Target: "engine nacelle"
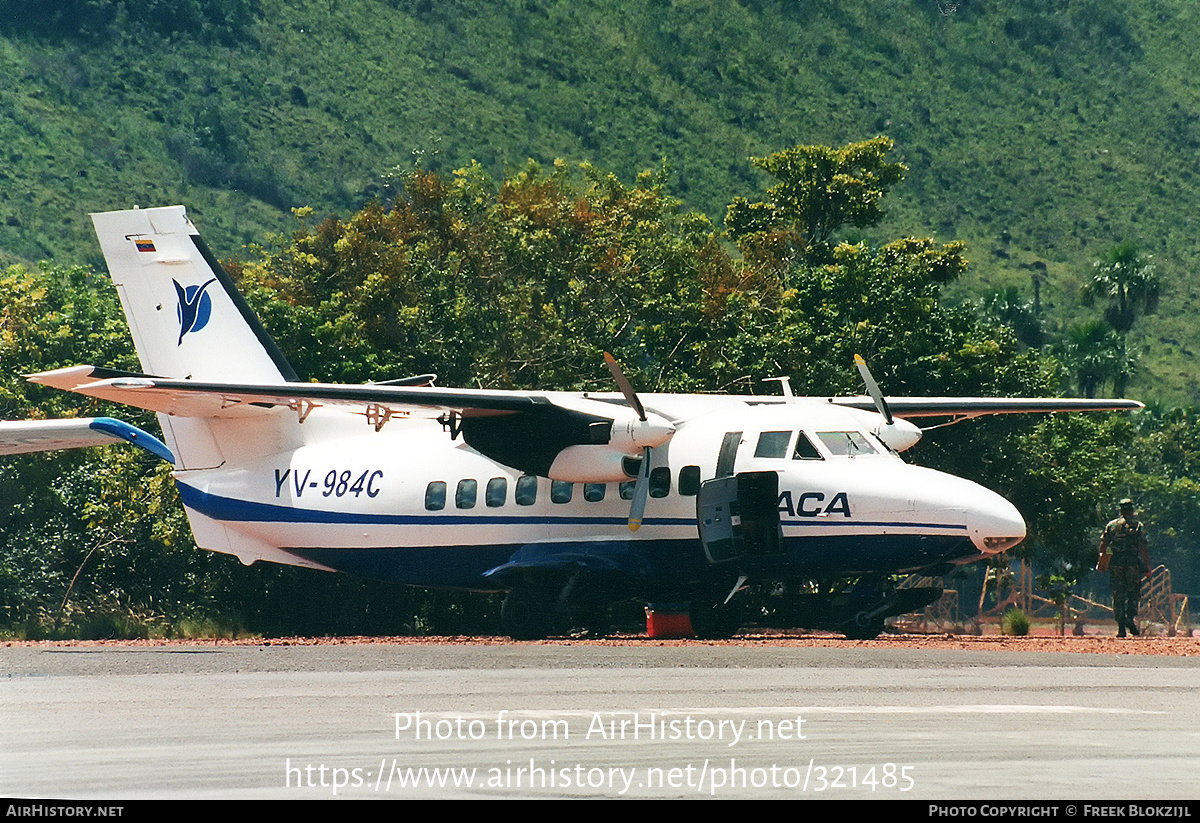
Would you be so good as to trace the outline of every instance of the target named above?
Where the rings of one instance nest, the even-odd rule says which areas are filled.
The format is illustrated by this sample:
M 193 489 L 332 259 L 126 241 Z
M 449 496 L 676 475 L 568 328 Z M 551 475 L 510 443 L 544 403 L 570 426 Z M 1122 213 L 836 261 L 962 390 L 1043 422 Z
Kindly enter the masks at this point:
M 632 475 L 626 470 L 627 466 L 637 467 L 639 461 L 627 454 L 615 449 L 610 445 L 578 445 L 568 447 L 559 452 L 548 472 L 548 477 L 555 480 L 573 482 L 596 483 L 619 482 L 633 480 L 637 473 Z

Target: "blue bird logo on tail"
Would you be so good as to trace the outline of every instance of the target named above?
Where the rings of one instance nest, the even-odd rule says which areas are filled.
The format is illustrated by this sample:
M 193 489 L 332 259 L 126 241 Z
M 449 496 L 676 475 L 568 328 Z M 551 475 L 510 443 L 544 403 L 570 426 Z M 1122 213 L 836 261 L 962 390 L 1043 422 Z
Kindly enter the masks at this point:
M 180 333 L 177 345 L 182 344 L 182 339 L 187 333 L 199 331 L 204 328 L 210 319 L 212 306 L 211 299 L 206 292 L 207 287 L 217 280 L 213 278 L 198 286 L 194 285 L 185 287 L 173 280 L 178 296 L 177 316 L 180 324 Z

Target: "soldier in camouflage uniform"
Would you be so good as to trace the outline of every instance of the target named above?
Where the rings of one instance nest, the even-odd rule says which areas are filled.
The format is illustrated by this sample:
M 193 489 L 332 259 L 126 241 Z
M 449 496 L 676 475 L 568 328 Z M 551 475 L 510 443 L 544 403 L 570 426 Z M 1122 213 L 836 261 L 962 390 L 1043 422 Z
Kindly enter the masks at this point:
M 1140 632 L 1135 622 L 1141 587 L 1141 579 L 1149 573 L 1148 546 L 1144 525 L 1135 517 L 1133 500 L 1127 498 L 1119 501 L 1120 517 L 1108 523 L 1104 530 L 1100 544 L 1100 560 L 1097 568 L 1109 570 L 1113 599 L 1114 615 L 1118 625 L 1118 637 L 1126 637 L 1126 629 L 1136 636 Z

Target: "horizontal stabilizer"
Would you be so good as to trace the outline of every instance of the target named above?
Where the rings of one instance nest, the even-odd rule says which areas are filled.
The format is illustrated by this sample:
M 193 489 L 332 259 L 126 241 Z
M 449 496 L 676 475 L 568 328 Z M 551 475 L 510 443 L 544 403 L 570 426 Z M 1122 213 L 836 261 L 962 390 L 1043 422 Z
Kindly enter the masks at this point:
M 440 388 L 428 386 L 396 386 L 384 384 L 351 385 L 310 383 L 253 384 L 211 383 L 189 380 L 175 380 L 142 375 L 110 376 L 103 370 L 88 365 L 28 375 L 31 382 L 49 385 L 88 396 L 182 417 L 241 417 L 275 407 L 295 409 L 328 406 L 367 414 L 369 407 L 388 411 L 389 415 L 431 417 L 448 411 L 473 416 L 530 411 L 549 404 L 544 396 L 536 393 Z
M 0 422 L 0 455 L 16 454 L 107 445 L 121 441 L 132 443 L 171 463 L 175 462 L 171 451 L 159 440 L 152 435 L 130 424 L 111 418 L 83 418 Z

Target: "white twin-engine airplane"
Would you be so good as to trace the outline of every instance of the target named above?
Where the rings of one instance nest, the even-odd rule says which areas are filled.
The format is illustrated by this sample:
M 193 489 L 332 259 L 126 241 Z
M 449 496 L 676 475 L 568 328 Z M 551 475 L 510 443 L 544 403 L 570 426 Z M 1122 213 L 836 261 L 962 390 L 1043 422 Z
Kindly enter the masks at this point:
M 887 617 L 921 608 L 940 594 L 940 588 L 894 589 L 892 575 L 914 572 L 936 575 L 1015 546 L 1026 534 L 1021 514 L 1006 499 L 966 479 L 907 464 L 896 454 L 916 444 L 922 431 L 903 417 L 965 418 L 998 413 L 1134 409 L 1142 404 L 1125 400 L 941 398 L 884 398 L 859 357 L 869 396 L 820 398 L 784 396 L 637 395 L 612 357 L 605 355 L 620 392 L 493 391 L 434 387 L 432 375 L 364 385 L 305 383 L 298 378 L 179 207 L 95 214 L 94 224 L 145 375 L 80 366 L 30 376 L 35 382 L 157 412 L 197 545 L 241 558 L 346 572 L 410 585 L 508 593 L 502 605 L 503 630 L 515 638 L 535 638 L 578 628 L 602 630 L 611 602 L 688 603 L 693 629 L 702 636 L 728 635 L 739 627 L 745 582 L 775 582 L 788 595 L 788 625 L 839 630 L 851 636 L 874 637 Z

